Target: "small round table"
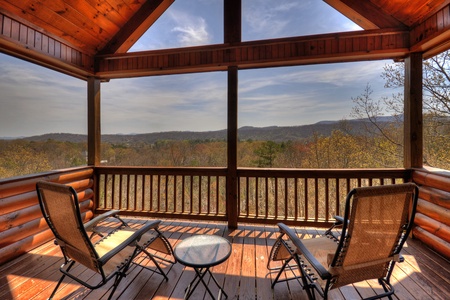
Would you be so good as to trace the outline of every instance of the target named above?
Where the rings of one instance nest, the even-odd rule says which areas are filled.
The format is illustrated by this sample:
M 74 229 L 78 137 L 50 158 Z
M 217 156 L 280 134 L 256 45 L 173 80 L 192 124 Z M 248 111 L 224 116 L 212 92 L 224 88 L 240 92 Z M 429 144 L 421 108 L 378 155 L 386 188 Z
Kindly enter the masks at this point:
M 219 284 L 210 271 L 210 268 L 219 264 L 227 260 L 230 256 L 232 247 L 230 242 L 224 238 L 216 235 L 197 235 L 185 239 L 175 246 L 174 255 L 178 262 L 188 267 L 192 267 L 195 271 L 196 275 L 189 285 L 186 287 L 184 299 L 188 299 L 201 281 L 206 289 L 214 300 L 214 296 L 204 280 L 204 277 L 208 272 L 219 289 L 218 299 L 221 299 L 221 295 L 224 294 L 227 299 L 228 297 L 224 290 Z

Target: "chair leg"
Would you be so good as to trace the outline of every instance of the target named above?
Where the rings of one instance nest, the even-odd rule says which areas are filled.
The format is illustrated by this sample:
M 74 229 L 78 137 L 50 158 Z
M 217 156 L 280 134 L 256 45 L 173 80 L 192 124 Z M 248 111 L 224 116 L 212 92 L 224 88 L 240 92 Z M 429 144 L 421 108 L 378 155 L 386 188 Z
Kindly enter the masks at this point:
M 298 265 L 300 270 L 303 285 L 303 289 L 306 290 L 307 295 L 309 300 L 316 300 L 314 288 L 309 281 L 309 276 L 306 272 L 304 264 L 301 262 L 298 255 L 297 256 L 296 254 L 294 258 Z M 324 299 L 326 299 L 326 295 L 325 293 Z
M 279 279 L 281 275 L 284 271 L 286 267 L 287 267 L 289 263 L 292 259 L 293 258 L 291 255 L 291 257 L 285 260 L 283 264 L 279 269 L 279 271 L 273 282 L 271 288 L 272 286 L 272 290 L 273 289 L 276 283 L 280 282 Z M 275 270 L 278 268 L 273 268 L 269 270 Z M 294 277 L 293 279 L 295 279 Z
M 164 276 L 165 280 L 168 281 L 168 278 L 164 271 L 163 271 L 161 267 L 152 254 L 147 251 L 146 249 L 142 249 L 142 250 L 154 263 L 159 271 L 160 272 L 157 272 L 154 270 L 147 268 L 148 269 L 155 272 L 160 274 Z M 163 259 L 166 261 L 171 262 L 171 261 Z
M 56 286 L 52 292 L 52 293 L 49 298 L 49 299 L 53 299 L 54 296 L 57 290 L 66 276 L 67 275 L 63 273 L 63 274 L 60 278 Z M 68 266 L 66 271 L 68 272 L 71 268 L 74 265 L 75 261 L 70 261 L 70 262 L 69 266 Z
M 118 272 L 115 279 L 114 280 L 113 288 L 108 298 L 108 300 L 112 299 L 112 297 L 121 281 L 124 276 L 125 278 L 125 274 L 124 271 L 120 271 L 122 272 Z

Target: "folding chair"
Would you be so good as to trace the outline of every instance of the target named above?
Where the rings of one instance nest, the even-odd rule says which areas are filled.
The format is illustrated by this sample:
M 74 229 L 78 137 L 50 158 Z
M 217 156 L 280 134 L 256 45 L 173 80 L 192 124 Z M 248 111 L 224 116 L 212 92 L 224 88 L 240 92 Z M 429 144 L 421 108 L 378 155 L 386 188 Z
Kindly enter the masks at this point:
M 326 300 L 329 291 L 352 283 L 376 278 L 385 292 L 366 299 L 376 299 L 384 297 L 391 298 L 395 291 L 390 279 L 395 263 L 403 261 L 400 252 L 412 228 L 418 199 L 418 187 L 412 183 L 392 185 L 355 188 L 347 195 L 344 218 L 337 217 L 335 224 L 320 237 L 309 239 L 299 239 L 293 230 L 284 224 L 278 223 L 281 234 L 287 238 L 292 246 L 286 259 L 294 259 L 300 269 L 302 283 L 310 299 L 316 299 L 316 292 Z
M 135 258 L 142 253 L 146 254 L 155 265 L 156 269 L 141 266 L 164 276 L 168 280 L 157 259 L 174 264 L 176 259 L 171 260 L 151 254 L 147 248 L 173 256 L 173 249 L 169 242 L 158 229 L 160 221 L 156 220 L 137 229 L 131 227 L 118 216 L 119 210 L 111 211 L 101 215 L 84 224 L 81 217 L 77 193 L 72 187 L 61 184 L 40 181 L 36 186 L 40 207 L 44 217 L 55 237 L 55 243 L 60 246 L 65 261 L 60 268 L 62 275 L 50 297 L 52 299 L 63 280 L 67 276 L 90 289 L 96 289 L 104 285 L 114 277 L 113 288 L 109 296 L 110 300 L 121 280 L 126 274 Z M 99 274 L 101 278 L 98 284 L 92 285 L 79 278 L 70 271 L 76 262 L 83 265 Z M 102 221 L 110 217 L 114 217 L 118 225 L 108 232 L 101 232 L 97 226 Z M 95 243 L 90 239 L 97 235 L 100 236 Z M 91 232 L 90 237 L 87 232 Z

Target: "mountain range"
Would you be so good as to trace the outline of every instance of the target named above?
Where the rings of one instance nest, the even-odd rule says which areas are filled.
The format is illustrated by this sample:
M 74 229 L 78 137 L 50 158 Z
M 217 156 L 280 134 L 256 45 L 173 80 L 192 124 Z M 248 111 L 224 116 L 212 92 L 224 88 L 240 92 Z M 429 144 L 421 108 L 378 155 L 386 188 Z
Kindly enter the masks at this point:
M 277 142 L 301 140 L 311 137 L 314 133 L 325 136 L 329 136 L 333 130 L 339 129 L 351 133 L 356 134 L 360 132 L 367 126 L 371 125 L 368 119 L 352 119 L 354 120 L 336 121 L 322 121 L 314 124 L 295 126 L 280 126 L 258 127 L 246 126 L 238 129 L 238 136 L 239 140 L 258 140 L 267 141 L 269 140 Z M 226 140 L 228 131 L 224 130 L 198 132 L 190 131 L 173 131 L 137 134 L 106 134 L 102 135 L 102 142 L 115 144 L 154 143 L 158 141 L 167 140 L 184 140 L 203 141 Z M 77 143 L 87 141 L 86 135 L 65 133 L 50 133 L 41 135 L 21 138 L 30 141 L 44 141 L 48 140 L 65 141 Z M 392 117 L 379 117 L 378 122 L 389 123 L 394 121 Z

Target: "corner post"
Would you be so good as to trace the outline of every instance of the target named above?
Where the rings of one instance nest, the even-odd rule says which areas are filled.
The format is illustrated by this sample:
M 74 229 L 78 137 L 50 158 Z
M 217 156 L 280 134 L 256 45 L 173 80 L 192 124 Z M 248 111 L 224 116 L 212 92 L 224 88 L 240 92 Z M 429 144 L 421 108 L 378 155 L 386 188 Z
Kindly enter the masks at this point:
M 91 166 L 96 166 L 100 164 L 101 131 L 100 126 L 101 122 L 100 121 L 100 79 L 89 77 L 87 81 L 87 90 L 88 126 L 87 130 L 88 132 L 88 138 L 87 142 L 88 146 L 88 159 L 87 163 Z
M 228 66 L 228 75 L 227 126 L 227 171 L 226 188 L 227 192 L 226 199 L 226 209 L 228 221 L 228 226 L 231 230 L 238 227 L 238 184 L 237 165 L 238 107 L 238 65 Z M 224 0 L 224 43 L 231 44 L 236 43 L 241 41 L 241 11 L 242 9 L 241 0 Z
M 404 100 L 404 168 L 423 168 L 423 115 L 422 111 L 423 107 L 423 93 L 422 89 L 423 85 L 423 58 L 422 53 L 411 53 L 405 60 L 405 67 Z

